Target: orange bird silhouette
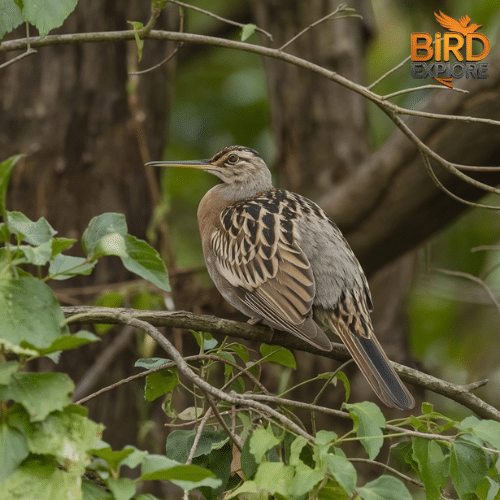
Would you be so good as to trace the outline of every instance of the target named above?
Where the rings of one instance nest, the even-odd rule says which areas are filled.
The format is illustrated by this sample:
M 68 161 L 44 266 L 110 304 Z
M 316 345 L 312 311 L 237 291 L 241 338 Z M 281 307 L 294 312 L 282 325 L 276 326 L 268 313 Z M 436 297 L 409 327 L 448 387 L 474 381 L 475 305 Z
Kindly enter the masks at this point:
M 465 36 L 474 32 L 478 29 L 483 26 L 473 23 L 467 26 L 470 21 L 470 17 L 467 15 L 461 17 L 458 21 L 451 17 L 446 15 L 440 11 L 439 15 L 434 12 L 435 18 L 442 26 L 450 31 L 460 33 Z

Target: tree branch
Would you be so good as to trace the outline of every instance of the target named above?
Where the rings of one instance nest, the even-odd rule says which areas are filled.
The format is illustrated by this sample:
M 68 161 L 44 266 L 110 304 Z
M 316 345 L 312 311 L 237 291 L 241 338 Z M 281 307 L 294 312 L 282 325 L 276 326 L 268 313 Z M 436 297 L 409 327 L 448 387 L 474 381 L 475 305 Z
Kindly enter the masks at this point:
M 170 354 L 168 349 L 173 348 L 168 340 L 150 325 L 157 327 L 164 326 L 205 331 L 215 334 L 255 341 L 269 341 L 272 331 L 268 328 L 214 317 L 195 314 L 184 311 L 167 312 L 149 311 L 120 308 L 113 308 L 86 306 L 71 306 L 62 308 L 68 322 L 72 323 L 71 316 L 78 315 L 75 323 L 125 323 L 145 330 Z M 411 384 L 431 391 L 444 396 L 459 403 L 473 411 L 481 417 L 500 421 L 500 411 L 489 405 L 471 392 L 471 387 L 453 384 L 397 363 L 392 363 L 396 370 L 403 380 Z M 341 361 L 349 360 L 349 355 L 343 345 L 334 343 L 332 351 L 328 352 L 321 351 L 289 334 L 276 331 L 272 338 L 272 343 L 291 349 L 295 349 Z M 181 371 L 181 366 L 183 370 L 189 370 L 191 380 L 192 375 L 198 378 L 189 368 L 179 354 L 181 365 L 180 367 L 177 358 L 172 357 Z M 199 386 L 205 391 L 220 399 L 220 394 L 211 392 L 206 386 Z M 227 401 L 233 404 L 238 404 L 232 399 Z M 156 332 L 154 337 L 151 333 L 151 329 Z M 208 385 L 204 380 L 200 379 L 202 383 Z M 148 331 L 144 325 L 151 327 Z
M 467 207 L 441 192 L 429 178 L 416 152 L 422 149 L 439 166 L 448 171 L 440 174 L 442 183 L 460 198 L 477 199 L 485 194 L 481 187 L 499 193 L 492 186 L 500 182 L 500 172 L 488 172 L 484 181 L 460 172 L 467 163 L 476 165 L 480 162 L 491 165 L 500 162 L 500 152 L 497 146 L 500 139 L 500 129 L 484 128 L 500 125 L 499 121 L 477 116 L 459 116 L 464 110 L 469 114 L 495 116 L 500 114 L 500 102 L 494 93 L 500 86 L 500 48 L 490 55 L 490 77 L 485 80 L 466 82 L 470 93 L 465 99 L 458 93 L 450 92 L 443 98 L 444 92 L 435 93 L 428 103 L 427 110 L 413 110 L 400 107 L 365 87 L 319 65 L 280 50 L 248 43 L 196 34 L 152 30 L 142 36 L 146 39 L 165 40 L 203 44 L 245 51 L 280 60 L 315 73 L 359 94 L 377 105 L 405 134 L 405 139 L 398 131 L 352 175 L 344 183 L 335 186 L 335 194 L 327 193 L 319 202 L 340 226 L 368 274 L 409 250 L 446 224 Z M 110 42 L 133 40 L 135 33 L 130 31 L 53 35 L 1 42 L 0 53 L 52 45 Z M 414 116 L 403 122 L 399 116 L 404 114 Z M 421 117 L 433 119 L 421 121 Z M 443 125 L 442 120 L 451 120 Z

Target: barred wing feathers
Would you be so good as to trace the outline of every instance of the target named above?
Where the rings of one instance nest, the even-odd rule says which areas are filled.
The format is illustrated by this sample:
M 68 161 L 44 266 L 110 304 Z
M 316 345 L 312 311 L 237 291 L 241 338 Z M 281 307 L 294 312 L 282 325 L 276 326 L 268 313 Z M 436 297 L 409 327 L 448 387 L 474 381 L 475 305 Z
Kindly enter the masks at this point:
M 216 258 L 217 269 L 226 280 L 237 289 L 240 300 L 259 317 L 272 327 L 287 331 L 322 350 L 331 350 L 331 343 L 327 336 L 312 319 L 312 309 L 315 292 L 315 282 L 310 263 L 305 255 L 296 243 L 293 221 L 286 212 L 286 206 L 283 202 L 283 191 L 273 190 L 258 197 L 231 205 L 224 210 L 221 215 L 222 228 L 215 231 L 212 235 L 211 245 Z

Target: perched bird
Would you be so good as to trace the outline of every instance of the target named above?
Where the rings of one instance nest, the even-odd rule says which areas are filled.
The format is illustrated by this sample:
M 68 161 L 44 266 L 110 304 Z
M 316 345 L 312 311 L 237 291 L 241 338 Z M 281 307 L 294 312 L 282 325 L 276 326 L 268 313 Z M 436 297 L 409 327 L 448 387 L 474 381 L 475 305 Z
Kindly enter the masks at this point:
M 456 32 L 460 33 L 465 36 L 474 32 L 483 26 L 473 23 L 467 26 L 471 20 L 468 15 L 462 16 L 458 21 L 455 19 L 439 11 L 439 14 L 434 13 L 436 19 L 439 23 L 443 27 L 447 29 L 452 32 Z
M 377 396 L 389 407 L 408 409 L 414 407 L 414 399 L 399 378 L 374 334 L 369 312 L 372 308 L 371 297 L 366 278 L 353 252 L 335 224 L 319 206 L 301 195 L 273 187 L 271 174 L 265 162 L 255 150 L 240 146 L 231 146 L 223 149 L 207 160 L 169 162 L 163 161 L 151 162 L 147 165 L 166 167 L 195 167 L 214 174 L 223 181 L 208 191 L 201 201 L 198 210 L 198 222 L 207 269 L 218 290 L 229 303 L 249 317 L 249 323 L 262 322 L 272 328 L 288 332 L 324 351 L 332 350 L 331 342 L 325 331 L 335 333 L 341 338 Z

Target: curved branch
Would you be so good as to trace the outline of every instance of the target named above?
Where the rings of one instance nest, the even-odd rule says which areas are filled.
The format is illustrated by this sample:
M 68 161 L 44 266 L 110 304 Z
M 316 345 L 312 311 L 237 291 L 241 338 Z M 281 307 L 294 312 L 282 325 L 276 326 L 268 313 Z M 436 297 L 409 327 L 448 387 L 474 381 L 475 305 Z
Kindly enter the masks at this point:
M 476 158 L 487 164 L 500 163 L 496 136 L 492 135 L 489 141 L 484 141 L 486 132 L 476 133 L 471 140 L 463 140 L 455 135 L 457 125 L 468 123 L 475 127 L 500 125 L 500 121 L 474 116 L 463 116 L 433 112 L 439 109 L 460 114 L 467 105 L 474 108 L 477 114 L 484 112 L 493 117 L 499 104 L 490 97 L 500 84 L 499 67 L 500 49 L 492 54 L 491 73 L 489 80 L 467 83 L 468 88 L 484 89 L 487 95 L 483 106 L 472 92 L 465 99 L 451 91 L 445 100 L 442 92 L 428 104 L 427 110 L 414 110 L 402 108 L 370 90 L 330 70 L 281 50 L 243 42 L 196 34 L 152 30 L 141 37 L 146 39 L 163 40 L 209 45 L 248 52 L 283 61 L 319 75 L 357 93 L 377 105 L 401 130 L 409 141 L 397 134 L 392 138 L 341 184 L 337 184 L 318 201 L 342 229 L 368 275 L 420 243 L 452 219 L 466 207 L 439 191 L 430 180 L 420 162 L 414 161 L 418 150 L 423 151 L 447 172 L 443 179 L 449 191 L 451 185 L 459 200 L 467 197 L 476 199 L 484 194 L 483 189 L 498 193 L 494 186 L 500 182 L 500 174 L 486 171 L 487 183 L 478 180 L 462 172 L 472 169 L 452 160 L 459 157 L 461 163 L 477 163 Z M 130 31 L 54 35 L 1 42 L 0 53 L 37 47 L 66 44 L 121 42 L 134 39 L 135 33 Z M 402 121 L 400 115 L 412 115 L 413 120 Z M 443 126 L 436 124 L 436 120 L 451 120 Z M 432 118 L 423 124 L 415 118 Z M 485 170 L 484 166 L 474 166 L 474 170 Z M 478 142 L 478 148 L 471 147 L 471 143 Z
M 71 306 L 61 308 L 69 323 L 125 323 L 145 330 L 171 355 L 169 349 L 174 349 L 170 342 L 151 325 L 158 327 L 163 326 L 199 330 L 221 335 L 256 341 L 269 341 L 272 331 L 267 327 L 252 325 L 210 316 L 205 316 L 183 311 L 167 312 L 149 311 L 120 308 L 113 308 L 86 306 Z M 444 396 L 459 403 L 473 411 L 481 417 L 500 421 L 500 411 L 488 404 L 472 393 L 470 386 L 463 386 L 447 382 L 409 367 L 396 363 L 392 363 L 396 370 L 403 380 L 417 386 Z M 341 361 L 349 360 L 349 354 L 343 345 L 334 343 L 332 351 L 328 352 L 321 351 L 289 334 L 276 331 L 272 338 L 272 343 L 291 349 L 295 349 L 308 352 L 325 357 Z M 182 373 L 181 367 L 189 372 L 188 378 L 197 377 L 178 354 L 180 366 L 176 358 L 172 357 Z M 205 386 L 199 386 L 205 391 L 220 399 L 225 399 L 218 393 L 213 393 Z M 227 401 L 232 404 L 239 404 L 233 399 Z M 209 386 L 204 380 L 200 379 L 201 383 Z M 150 330 L 146 329 L 143 325 L 148 325 Z M 154 337 L 150 331 L 156 332 Z M 76 315 L 75 322 L 71 319 Z

